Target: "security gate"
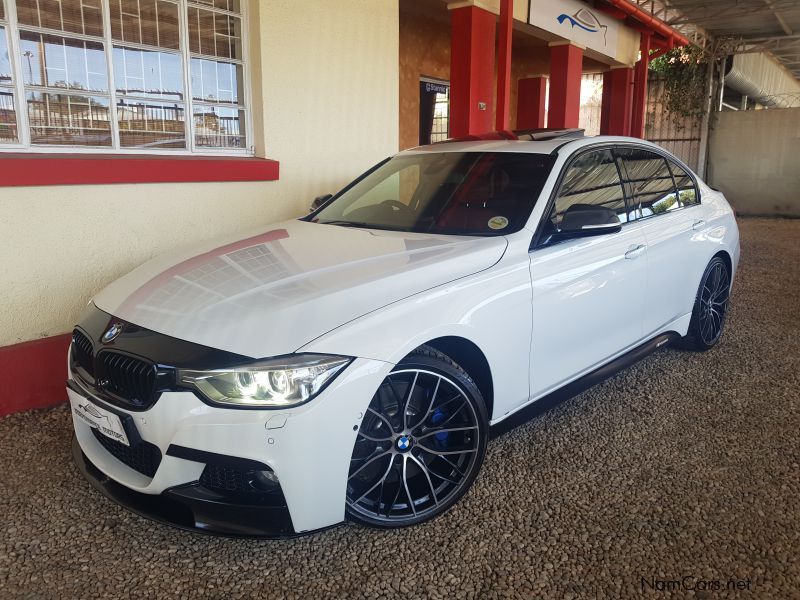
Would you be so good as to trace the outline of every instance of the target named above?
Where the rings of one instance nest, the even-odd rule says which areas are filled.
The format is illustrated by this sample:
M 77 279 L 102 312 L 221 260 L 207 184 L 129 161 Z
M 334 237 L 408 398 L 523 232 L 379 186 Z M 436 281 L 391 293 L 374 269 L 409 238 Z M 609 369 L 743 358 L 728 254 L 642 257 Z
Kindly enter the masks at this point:
M 694 171 L 698 170 L 701 130 L 701 119 L 684 117 L 672 114 L 666 110 L 661 100 L 664 94 L 664 80 L 653 78 L 648 81 L 648 93 L 644 135 L 647 140 L 658 144 L 682 160 Z

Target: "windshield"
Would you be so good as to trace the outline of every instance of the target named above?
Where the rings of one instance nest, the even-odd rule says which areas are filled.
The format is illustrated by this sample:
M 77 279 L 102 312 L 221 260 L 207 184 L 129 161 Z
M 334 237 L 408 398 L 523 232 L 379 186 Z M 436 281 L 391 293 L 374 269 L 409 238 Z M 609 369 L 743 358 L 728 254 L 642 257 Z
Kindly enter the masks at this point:
M 554 156 L 528 153 L 448 152 L 426 153 L 394 157 L 335 198 L 319 212 L 311 216 L 311 221 L 336 225 L 428 233 L 470 235 L 502 235 L 521 230 L 529 216 L 555 160 Z

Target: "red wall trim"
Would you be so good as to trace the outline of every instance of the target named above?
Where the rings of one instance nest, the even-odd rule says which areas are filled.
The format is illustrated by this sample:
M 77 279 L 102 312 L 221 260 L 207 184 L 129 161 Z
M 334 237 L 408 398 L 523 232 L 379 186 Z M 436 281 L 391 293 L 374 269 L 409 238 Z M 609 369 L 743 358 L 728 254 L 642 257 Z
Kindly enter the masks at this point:
M 250 157 L 131 155 L 109 154 L 55 154 L 1 153 L 0 158 L 0 186 L 90 185 L 103 184 L 190 182 L 273 181 L 279 178 L 279 163 L 273 160 Z
M 3 393 L 0 397 L 0 417 L 19 411 L 50 406 L 64 402 L 67 398 L 65 387 L 67 375 L 67 354 L 72 334 L 65 334 L 8 346 L 0 347 L 0 389 Z

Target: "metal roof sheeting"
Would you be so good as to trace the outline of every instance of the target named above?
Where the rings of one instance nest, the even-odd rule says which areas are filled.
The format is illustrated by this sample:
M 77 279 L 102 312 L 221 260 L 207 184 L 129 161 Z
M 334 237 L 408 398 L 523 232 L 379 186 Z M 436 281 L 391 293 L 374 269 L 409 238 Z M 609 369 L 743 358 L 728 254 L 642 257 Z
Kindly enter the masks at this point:
M 645 10 L 649 10 L 672 27 L 681 31 L 695 43 L 704 38 L 739 40 L 739 46 L 734 52 L 771 52 L 796 78 L 800 78 L 800 0 L 631 0 Z

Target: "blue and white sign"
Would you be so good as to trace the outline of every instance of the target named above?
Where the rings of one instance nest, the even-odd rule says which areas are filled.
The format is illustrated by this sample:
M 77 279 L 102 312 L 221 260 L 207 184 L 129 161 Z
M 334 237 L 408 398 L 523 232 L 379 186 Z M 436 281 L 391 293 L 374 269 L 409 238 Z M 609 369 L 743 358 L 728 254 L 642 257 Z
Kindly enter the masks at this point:
M 439 83 L 424 80 L 421 82 L 426 92 L 433 92 L 441 94 L 447 94 L 449 86 L 447 84 Z
M 615 57 L 617 50 L 617 35 L 621 23 L 578 0 L 532 0 L 530 7 L 529 23 L 561 37 L 610 57 Z

